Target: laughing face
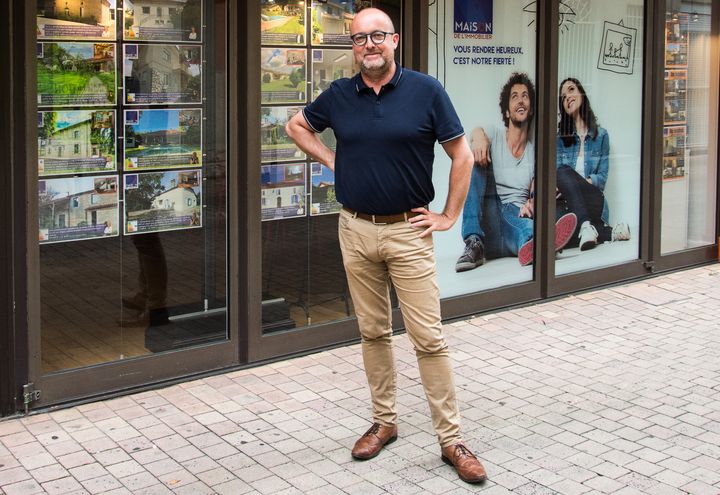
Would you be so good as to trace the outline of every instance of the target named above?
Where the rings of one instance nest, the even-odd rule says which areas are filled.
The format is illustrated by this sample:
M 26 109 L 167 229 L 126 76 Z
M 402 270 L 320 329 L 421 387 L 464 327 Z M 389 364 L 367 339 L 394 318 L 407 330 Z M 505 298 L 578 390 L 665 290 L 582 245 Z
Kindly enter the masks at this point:
M 529 91 L 526 85 L 522 84 L 514 84 L 511 89 L 509 99 L 508 109 L 506 112 L 506 116 L 514 126 L 519 127 L 529 121 L 532 115 L 531 101 Z
M 583 101 L 583 97 L 576 84 L 572 81 L 568 81 L 561 87 L 561 96 L 563 109 L 570 117 L 575 117 L 581 108 Z

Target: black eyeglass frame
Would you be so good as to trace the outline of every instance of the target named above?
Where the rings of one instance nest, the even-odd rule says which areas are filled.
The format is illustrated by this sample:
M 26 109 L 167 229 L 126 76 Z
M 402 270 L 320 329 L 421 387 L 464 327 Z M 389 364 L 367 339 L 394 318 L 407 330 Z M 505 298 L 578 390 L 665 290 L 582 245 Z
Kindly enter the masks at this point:
M 388 32 L 377 30 L 370 33 L 356 33 L 350 36 L 352 43 L 357 46 L 365 46 L 369 37 L 372 40 L 373 44 L 378 45 L 384 43 L 388 35 L 393 35 L 397 33 L 393 32 Z M 372 37 L 380 34 L 384 35 L 383 36 L 382 40 L 377 41 Z M 361 38 L 363 41 L 359 41 Z

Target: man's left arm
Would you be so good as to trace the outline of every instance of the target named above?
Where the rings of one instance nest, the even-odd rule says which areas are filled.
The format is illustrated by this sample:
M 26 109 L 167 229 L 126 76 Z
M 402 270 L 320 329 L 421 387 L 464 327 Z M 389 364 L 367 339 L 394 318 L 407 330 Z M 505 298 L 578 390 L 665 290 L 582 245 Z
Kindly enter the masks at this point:
M 448 196 L 442 213 L 436 213 L 424 208 L 415 208 L 411 211 L 421 213 L 409 220 L 413 227 L 426 229 L 420 233 L 419 237 L 430 235 L 435 231 L 446 231 L 453 226 L 460 214 L 469 188 L 471 174 L 474 158 L 464 135 L 441 144 L 451 160 L 451 165 Z

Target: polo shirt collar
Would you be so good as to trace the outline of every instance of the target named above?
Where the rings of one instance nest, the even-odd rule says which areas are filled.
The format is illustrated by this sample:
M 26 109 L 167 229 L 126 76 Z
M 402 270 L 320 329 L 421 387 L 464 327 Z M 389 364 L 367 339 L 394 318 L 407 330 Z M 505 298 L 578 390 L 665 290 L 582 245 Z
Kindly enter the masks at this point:
M 398 85 L 403 73 L 403 69 L 396 61 L 396 69 L 395 73 L 390 81 L 386 83 L 383 87 L 395 87 Z M 355 74 L 355 86 L 358 93 L 368 90 L 372 91 L 372 88 L 366 85 L 360 73 Z

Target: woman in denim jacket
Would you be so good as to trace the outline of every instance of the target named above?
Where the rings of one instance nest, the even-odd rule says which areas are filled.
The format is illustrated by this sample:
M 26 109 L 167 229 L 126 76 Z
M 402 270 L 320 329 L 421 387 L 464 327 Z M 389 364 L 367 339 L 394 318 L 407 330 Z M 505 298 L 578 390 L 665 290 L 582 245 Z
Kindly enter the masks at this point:
M 599 243 L 611 240 L 626 240 L 630 238 L 629 227 L 621 222 L 614 229 L 607 225 L 609 218 L 608 206 L 603 193 L 607 180 L 609 168 L 609 136 L 606 130 L 597 124 L 597 120 L 582 84 L 576 78 L 567 78 L 560 84 L 559 107 L 560 118 L 558 126 L 557 147 L 557 185 L 560 198 L 566 201 L 568 209 L 576 215 L 579 228 L 577 235 L 581 250 L 593 249 Z

